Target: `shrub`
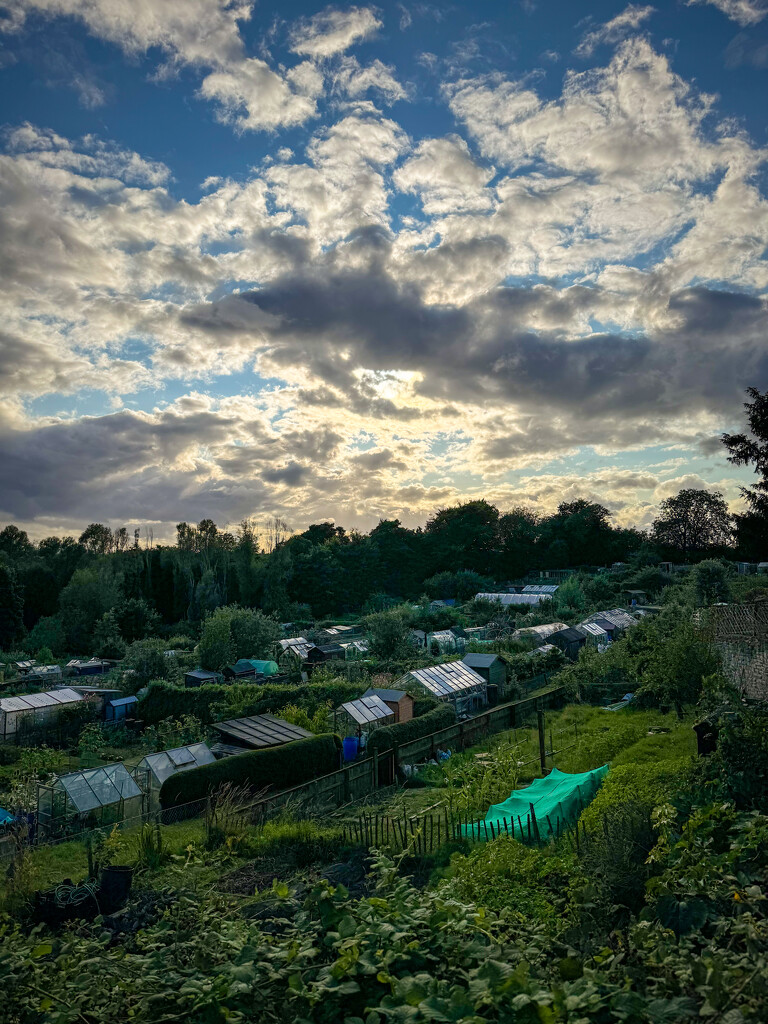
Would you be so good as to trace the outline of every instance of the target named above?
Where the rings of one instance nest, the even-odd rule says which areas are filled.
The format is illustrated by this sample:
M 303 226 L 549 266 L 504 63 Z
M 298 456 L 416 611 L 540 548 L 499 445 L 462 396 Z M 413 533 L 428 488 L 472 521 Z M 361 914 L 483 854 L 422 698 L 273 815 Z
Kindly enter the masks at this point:
M 561 916 L 572 875 L 577 869 L 572 857 L 564 857 L 552 847 L 529 848 L 506 836 L 476 848 L 467 857 L 457 854 L 452 857 L 450 867 L 440 873 L 446 880 L 441 887 L 441 894 L 497 911 L 509 909 L 528 918 L 551 919 Z
M 285 744 L 279 747 L 250 752 L 225 758 L 217 762 L 173 775 L 165 781 L 161 789 L 160 798 L 163 807 L 169 807 L 205 798 L 210 793 L 226 783 L 231 783 L 237 786 L 248 786 L 251 790 L 268 788 L 283 789 L 332 772 L 339 767 L 341 742 L 337 735 L 325 734 Z
M 437 708 L 409 721 L 379 728 L 371 734 L 368 746 L 371 753 L 375 750 L 380 753 L 391 750 L 395 750 L 401 745 L 451 726 L 455 723 L 456 717 L 454 708 L 450 705 L 441 704 Z
M 192 714 L 204 724 L 229 718 L 277 712 L 288 704 L 301 707 L 311 715 L 329 701 L 334 709 L 342 703 L 356 698 L 364 692 L 365 686 L 335 679 L 329 682 L 296 685 L 278 684 L 208 684 L 198 688 L 183 689 L 158 681 L 151 682 L 147 693 L 139 703 L 139 715 L 146 724 L 156 724 L 167 718 L 180 718 L 185 714 Z

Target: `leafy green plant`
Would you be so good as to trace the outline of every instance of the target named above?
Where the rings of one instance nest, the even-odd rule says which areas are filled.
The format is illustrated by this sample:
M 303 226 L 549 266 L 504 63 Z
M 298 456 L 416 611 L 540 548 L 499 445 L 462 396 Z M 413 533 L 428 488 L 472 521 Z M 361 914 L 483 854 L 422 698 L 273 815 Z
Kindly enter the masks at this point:
M 158 869 L 170 859 L 170 853 L 165 846 L 161 829 L 159 823 L 146 822 L 141 826 L 136 839 L 136 868 L 152 871 Z

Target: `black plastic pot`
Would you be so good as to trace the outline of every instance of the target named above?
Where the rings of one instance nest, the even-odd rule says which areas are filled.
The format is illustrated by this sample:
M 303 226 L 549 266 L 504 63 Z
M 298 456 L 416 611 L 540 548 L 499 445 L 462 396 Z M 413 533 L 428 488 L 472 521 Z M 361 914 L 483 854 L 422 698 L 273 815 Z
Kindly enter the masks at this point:
M 103 912 L 111 913 L 120 908 L 126 903 L 132 885 L 133 867 L 122 865 L 113 865 L 103 869 L 101 873 L 99 900 Z

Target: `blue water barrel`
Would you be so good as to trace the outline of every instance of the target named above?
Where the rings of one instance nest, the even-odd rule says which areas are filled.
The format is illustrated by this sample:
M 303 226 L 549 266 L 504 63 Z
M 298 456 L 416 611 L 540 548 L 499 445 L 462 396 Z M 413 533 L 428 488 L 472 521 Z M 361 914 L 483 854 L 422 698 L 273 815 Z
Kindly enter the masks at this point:
M 343 739 L 343 756 L 345 761 L 352 761 L 357 757 L 359 742 L 358 737 L 354 736 L 348 736 Z

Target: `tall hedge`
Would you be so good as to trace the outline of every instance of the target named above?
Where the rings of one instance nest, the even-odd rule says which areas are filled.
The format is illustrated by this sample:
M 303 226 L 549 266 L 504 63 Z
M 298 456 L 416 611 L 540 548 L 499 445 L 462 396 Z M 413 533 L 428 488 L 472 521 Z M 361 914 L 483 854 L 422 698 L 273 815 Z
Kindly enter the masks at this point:
M 230 783 L 240 786 L 247 786 L 256 791 L 266 788 L 281 790 L 335 771 L 340 765 L 341 740 L 335 734 L 321 734 L 275 747 L 227 757 L 213 763 L 177 773 L 166 779 L 161 788 L 160 799 L 163 809 L 204 798 L 223 784 Z
M 145 724 L 155 724 L 170 717 L 177 718 L 185 714 L 194 715 L 204 724 L 229 718 L 276 712 L 289 704 L 296 704 L 304 708 L 311 714 L 326 701 L 330 701 L 334 708 L 361 695 L 365 688 L 359 684 L 345 682 L 294 684 L 207 684 L 197 688 L 181 688 L 158 681 L 150 684 L 147 693 L 138 704 L 138 715 Z
M 372 753 L 375 749 L 380 753 L 395 749 L 402 745 L 453 725 L 456 720 L 456 714 L 453 705 L 445 704 L 440 704 L 437 708 L 409 721 L 379 728 L 371 733 L 368 744 L 368 750 Z

